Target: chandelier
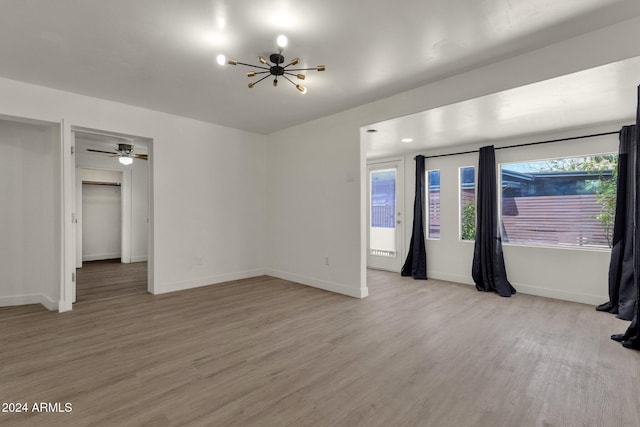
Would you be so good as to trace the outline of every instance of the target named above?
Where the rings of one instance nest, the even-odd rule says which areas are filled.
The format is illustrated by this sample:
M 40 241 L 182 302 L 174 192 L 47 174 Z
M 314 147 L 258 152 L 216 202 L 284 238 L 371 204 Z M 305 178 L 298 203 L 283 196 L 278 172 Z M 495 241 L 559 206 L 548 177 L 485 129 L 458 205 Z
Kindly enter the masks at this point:
M 285 57 L 281 54 L 288 43 L 287 36 L 281 35 L 277 37 L 278 53 L 274 53 L 269 56 L 269 60 L 262 56 L 258 56 L 258 61 L 263 65 L 255 65 L 241 62 L 231 59 L 227 60 L 224 55 L 218 55 L 217 60 L 219 65 L 229 64 L 230 65 L 242 65 L 265 71 L 251 71 L 246 74 L 250 78 L 263 76 L 257 80 L 249 83 L 247 87 L 252 88 L 257 84 L 272 76 L 274 77 L 273 86 L 278 86 L 278 77 L 282 77 L 291 83 L 303 94 L 307 91 L 306 87 L 301 84 L 294 82 L 289 76 L 302 80 L 306 79 L 304 74 L 298 72 L 303 71 L 308 71 L 312 70 L 321 71 L 325 71 L 325 66 L 321 65 L 311 68 L 289 68 L 299 64 L 299 58 L 294 58 L 285 66 Z

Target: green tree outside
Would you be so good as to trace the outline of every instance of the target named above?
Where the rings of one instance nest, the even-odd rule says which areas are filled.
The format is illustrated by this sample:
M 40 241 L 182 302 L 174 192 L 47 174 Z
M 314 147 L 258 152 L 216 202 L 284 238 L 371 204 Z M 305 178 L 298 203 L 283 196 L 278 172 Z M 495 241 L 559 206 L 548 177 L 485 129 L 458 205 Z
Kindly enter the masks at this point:
M 462 210 L 461 238 L 463 240 L 475 240 L 476 222 L 476 212 L 475 201 L 467 201 L 464 206 Z

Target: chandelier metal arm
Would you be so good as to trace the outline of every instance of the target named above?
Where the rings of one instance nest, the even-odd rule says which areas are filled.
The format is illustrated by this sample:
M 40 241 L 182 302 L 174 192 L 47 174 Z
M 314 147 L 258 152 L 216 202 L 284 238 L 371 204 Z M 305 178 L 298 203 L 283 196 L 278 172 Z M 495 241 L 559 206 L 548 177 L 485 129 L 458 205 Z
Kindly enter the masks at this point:
M 260 79 L 254 82 L 253 81 L 253 85 L 254 85 L 264 80 L 269 77 L 270 77 L 270 74 L 268 74 L 266 75 Z
M 285 75 L 283 73 L 282 77 L 284 77 L 286 79 L 295 86 L 297 87 L 297 84 L 290 79 Z
M 317 67 L 314 67 L 310 68 L 303 68 L 289 69 L 286 71 L 303 71 L 318 70 L 318 68 Z
M 269 69 L 270 71 L 270 68 L 269 67 L 265 67 L 251 64 L 241 62 L 237 62 L 237 64 L 238 64 L 255 68 L 267 70 L 267 73 Z

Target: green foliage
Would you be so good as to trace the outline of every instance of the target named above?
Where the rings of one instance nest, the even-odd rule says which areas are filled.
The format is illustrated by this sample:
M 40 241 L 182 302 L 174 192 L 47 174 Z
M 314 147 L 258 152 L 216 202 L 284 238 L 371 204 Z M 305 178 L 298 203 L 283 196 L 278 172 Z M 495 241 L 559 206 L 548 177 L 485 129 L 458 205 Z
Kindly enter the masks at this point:
M 467 201 L 464 206 L 462 210 L 462 214 L 461 235 L 462 240 L 475 240 L 476 222 L 476 209 L 474 201 Z

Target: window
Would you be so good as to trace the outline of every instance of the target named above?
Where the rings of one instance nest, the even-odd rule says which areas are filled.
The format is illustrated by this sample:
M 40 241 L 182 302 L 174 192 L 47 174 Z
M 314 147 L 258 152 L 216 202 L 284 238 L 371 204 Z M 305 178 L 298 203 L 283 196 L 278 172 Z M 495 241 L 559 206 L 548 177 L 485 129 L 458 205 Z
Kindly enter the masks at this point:
M 428 221 L 428 238 L 439 239 L 440 237 L 440 170 L 432 170 L 427 172 Z
M 505 164 L 501 165 L 503 242 L 511 243 L 553 246 L 580 247 L 611 247 L 615 209 L 617 154 L 610 154 Z
M 370 202 L 370 214 L 369 245 L 370 255 L 394 258 L 396 257 L 396 193 L 397 169 L 380 169 L 370 171 L 370 181 L 371 185 Z
M 475 192 L 475 167 L 461 167 L 459 170 L 460 196 L 460 210 L 459 214 L 460 222 L 460 240 L 475 240 L 476 215 Z
M 371 227 L 386 228 L 395 228 L 396 179 L 396 170 L 391 169 L 387 170 L 379 170 L 371 172 Z

